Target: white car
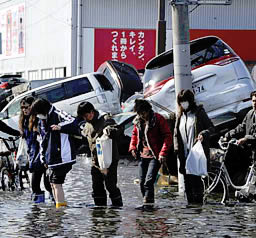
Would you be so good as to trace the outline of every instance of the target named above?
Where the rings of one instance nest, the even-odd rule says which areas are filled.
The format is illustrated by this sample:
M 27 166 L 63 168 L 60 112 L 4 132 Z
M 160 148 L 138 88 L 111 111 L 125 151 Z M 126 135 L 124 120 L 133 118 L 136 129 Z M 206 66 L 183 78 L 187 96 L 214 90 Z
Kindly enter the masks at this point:
M 242 117 L 251 106 L 250 93 L 256 89 L 255 81 L 253 81 L 244 63 L 238 55 L 224 42 L 220 38 L 213 36 L 200 38 L 190 42 L 192 77 L 192 86 L 195 96 L 197 102 L 203 104 L 210 118 L 217 119 L 226 115 L 232 115 L 235 117 L 239 115 Z M 173 48 L 155 57 L 147 63 L 143 78 L 144 88 L 144 97 L 148 100 L 154 101 L 172 111 L 176 111 L 176 101 L 174 83 L 173 54 Z
M 115 91 L 108 79 L 102 74 L 97 73 L 90 73 L 62 80 L 39 87 L 21 94 L 16 97 L 6 105 L 3 109 L 0 114 L 0 119 L 7 123 L 10 126 L 18 130 L 18 122 L 20 111 L 20 103 L 21 99 L 27 96 L 31 95 L 37 97 L 48 99 L 56 107 L 76 116 L 77 107 L 80 103 L 84 101 L 88 101 L 92 103 L 97 110 L 101 110 L 115 114 L 121 112 L 121 107 L 117 91 Z M 9 136 L 1 132 L 0 133 L 0 137 Z

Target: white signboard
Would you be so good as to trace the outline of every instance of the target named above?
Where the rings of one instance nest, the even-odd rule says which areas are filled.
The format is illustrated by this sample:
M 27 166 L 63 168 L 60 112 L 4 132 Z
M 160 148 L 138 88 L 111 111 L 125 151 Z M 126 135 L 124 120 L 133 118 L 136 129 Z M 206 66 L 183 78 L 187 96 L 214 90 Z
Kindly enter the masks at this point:
M 17 57 L 21 57 L 25 56 L 25 3 L 24 3 L 17 5 L 7 8 L 0 10 L 0 60 L 5 59 Z

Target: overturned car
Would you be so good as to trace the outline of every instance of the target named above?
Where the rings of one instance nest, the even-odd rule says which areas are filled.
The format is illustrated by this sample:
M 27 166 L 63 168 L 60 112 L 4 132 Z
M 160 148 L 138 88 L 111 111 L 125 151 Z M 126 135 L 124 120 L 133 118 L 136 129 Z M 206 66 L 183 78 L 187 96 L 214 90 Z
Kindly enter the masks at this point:
M 196 101 L 200 104 L 203 104 L 206 111 L 216 126 L 226 128 L 226 121 L 232 128 L 232 122 L 236 123 L 242 119 L 247 111 L 251 108 L 250 93 L 256 89 L 256 83 L 252 79 L 244 63 L 238 55 L 222 40 L 215 36 L 209 36 L 197 39 L 190 42 L 190 46 L 192 75 L 192 88 L 195 94 Z M 146 66 L 143 78 L 144 88 L 144 96 L 147 100 L 154 101 L 172 111 L 175 111 L 176 105 L 174 78 L 173 53 L 173 48 L 155 57 L 148 62 Z

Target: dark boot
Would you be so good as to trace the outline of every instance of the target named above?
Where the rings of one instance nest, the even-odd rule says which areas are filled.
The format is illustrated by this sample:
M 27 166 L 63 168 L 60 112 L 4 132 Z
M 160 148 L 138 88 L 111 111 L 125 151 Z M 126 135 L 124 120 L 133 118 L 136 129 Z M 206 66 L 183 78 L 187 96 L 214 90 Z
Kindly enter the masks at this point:
M 107 197 L 95 197 L 94 200 L 95 205 L 98 206 L 107 206 Z
M 45 201 L 45 195 L 43 191 L 42 192 L 41 194 L 32 194 L 32 201 L 35 203 L 44 203 Z
M 117 196 L 119 197 L 111 198 L 112 204 L 112 206 L 122 207 L 123 206 L 122 197 L 121 196 Z
M 188 204 L 191 205 L 189 204 L 194 204 L 195 203 L 193 193 L 191 192 L 186 192 L 186 196 Z
M 193 194 L 194 198 L 194 203 L 198 205 L 203 205 L 203 194 L 199 193 L 195 193 Z
M 151 198 L 144 196 L 143 201 L 143 207 L 142 205 L 143 210 L 153 210 L 154 206 L 154 198 Z

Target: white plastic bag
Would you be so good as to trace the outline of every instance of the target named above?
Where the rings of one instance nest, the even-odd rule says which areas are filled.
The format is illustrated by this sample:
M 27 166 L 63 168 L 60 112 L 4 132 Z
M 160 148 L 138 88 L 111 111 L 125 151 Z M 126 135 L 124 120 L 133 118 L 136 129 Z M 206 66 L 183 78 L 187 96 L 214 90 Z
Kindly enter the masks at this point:
M 100 169 L 103 170 L 105 170 L 110 167 L 110 166 L 112 162 L 112 139 L 111 139 L 107 136 L 103 134 L 102 136 L 96 139 L 96 147 L 98 160 Z
M 26 140 L 24 138 L 20 138 L 17 154 L 16 159 L 17 163 L 20 168 L 25 167 L 26 167 L 27 163 L 28 163 L 29 157 L 27 151 L 27 147 Z
M 204 152 L 201 142 L 201 141 L 198 140 L 196 144 L 193 146 L 188 155 L 186 162 L 186 174 L 191 174 L 201 176 L 205 175 L 206 177 L 207 175 L 207 159 Z
M 3 140 L 1 138 L 0 143 L 0 152 L 3 153 L 10 151 L 9 150 Z

